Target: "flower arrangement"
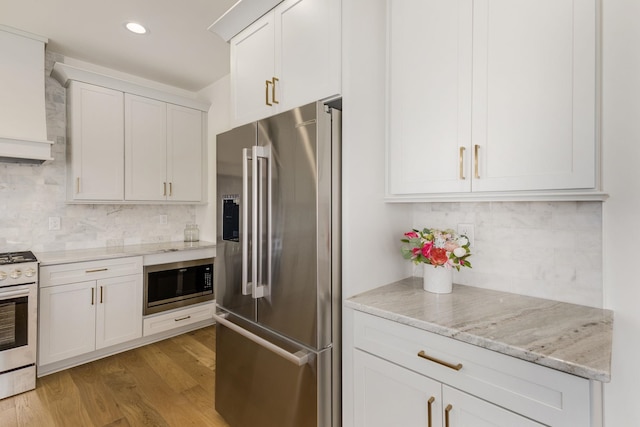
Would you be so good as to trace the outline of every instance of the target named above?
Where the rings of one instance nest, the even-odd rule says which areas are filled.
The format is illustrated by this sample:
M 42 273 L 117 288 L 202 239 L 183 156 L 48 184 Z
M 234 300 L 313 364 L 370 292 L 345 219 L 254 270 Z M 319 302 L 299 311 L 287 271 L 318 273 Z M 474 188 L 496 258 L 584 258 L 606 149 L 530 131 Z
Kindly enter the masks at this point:
M 404 234 L 405 238 L 400 241 L 407 244 L 402 247 L 401 251 L 404 258 L 410 260 L 416 264 L 424 263 L 432 265 L 436 267 L 441 266 L 448 269 L 453 268 L 459 271 L 461 267 L 465 267 L 472 268 L 468 258 L 471 254 L 469 249 L 470 243 L 468 239 L 465 235 L 459 235 L 451 229 L 440 230 L 425 228 L 421 231 L 415 229 Z

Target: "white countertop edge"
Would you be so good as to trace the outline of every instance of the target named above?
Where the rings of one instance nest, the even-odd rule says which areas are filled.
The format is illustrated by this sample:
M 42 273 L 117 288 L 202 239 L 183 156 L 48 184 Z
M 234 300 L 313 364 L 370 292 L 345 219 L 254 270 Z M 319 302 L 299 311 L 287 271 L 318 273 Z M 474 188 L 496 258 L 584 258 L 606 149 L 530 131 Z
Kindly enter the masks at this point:
M 145 256 L 144 264 L 147 265 L 168 262 L 173 262 L 187 259 L 194 259 L 193 253 L 187 255 L 187 252 L 199 251 L 195 258 L 204 258 L 215 257 L 216 243 L 202 241 L 197 242 L 164 242 L 145 244 L 83 249 L 68 250 L 45 252 L 33 252 L 41 266 L 61 264 L 136 256 Z

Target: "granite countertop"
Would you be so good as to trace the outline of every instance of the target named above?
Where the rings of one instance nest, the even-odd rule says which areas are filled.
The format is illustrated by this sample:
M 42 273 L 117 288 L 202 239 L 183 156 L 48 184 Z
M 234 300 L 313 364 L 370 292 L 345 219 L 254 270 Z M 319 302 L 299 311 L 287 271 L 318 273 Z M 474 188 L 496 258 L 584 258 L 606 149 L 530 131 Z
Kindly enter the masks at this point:
M 352 297 L 344 301 L 347 307 L 458 340 L 541 365 L 586 378 L 606 382 L 610 381 L 613 316 L 613 311 L 455 284 L 451 294 L 433 294 L 422 290 L 422 278 L 411 277 Z
M 86 261 L 107 259 L 134 256 L 160 254 L 181 251 L 216 248 L 215 243 L 203 241 L 193 242 L 177 242 L 163 242 L 147 244 L 131 245 L 87 249 L 69 250 L 45 252 L 38 252 L 34 253 L 41 266 Z

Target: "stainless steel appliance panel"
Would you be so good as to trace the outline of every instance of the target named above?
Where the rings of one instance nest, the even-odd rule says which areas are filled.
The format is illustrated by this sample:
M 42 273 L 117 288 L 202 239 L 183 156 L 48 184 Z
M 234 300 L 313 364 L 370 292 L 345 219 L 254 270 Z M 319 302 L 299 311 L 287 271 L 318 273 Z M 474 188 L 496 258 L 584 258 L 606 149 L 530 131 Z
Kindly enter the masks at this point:
M 311 353 L 311 360 L 301 366 L 297 365 L 223 325 L 216 323 L 216 364 L 225 368 L 216 370 L 216 409 L 232 427 L 310 427 L 330 425 L 331 408 L 330 403 L 330 379 L 331 348 L 317 353 Z M 234 317 L 232 321 L 251 334 L 256 334 L 292 353 L 308 350 L 296 346 L 256 326 Z M 319 405 L 318 401 L 325 401 L 324 405 Z
M 243 256 L 242 239 L 251 240 L 251 228 L 243 228 L 241 214 L 244 208 L 243 204 L 251 201 L 251 194 L 243 194 L 243 165 L 246 173 L 250 173 L 243 164 L 243 149 L 249 149 L 256 144 L 257 123 L 251 123 L 218 135 L 216 140 L 217 172 L 217 228 L 215 284 L 216 303 L 229 311 L 250 320 L 255 320 L 255 301 L 250 294 L 246 295 L 242 293 L 242 273 Z M 248 247 L 245 256 L 250 259 L 252 248 Z M 246 190 L 250 192 L 250 185 Z M 250 210 L 250 205 L 245 208 Z M 245 273 L 250 275 L 251 271 Z
M 262 274 L 270 274 L 269 292 L 262 298 L 258 299 L 258 323 L 311 347 L 320 349 L 331 343 L 330 315 L 319 321 L 319 313 L 331 313 L 331 227 L 331 141 L 318 138 L 318 131 L 324 132 L 330 124 L 330 116 L 324 112 L 322 104 L 313 103 L 258 122 L 258 145 L 270 147 L 271 181 L 263 184 L 272 199 L 263 201 L 271 206 L 265 211 L 271 217 L 264 231 L 271 234 L 271 269 Z M 261 251 L 263 264 L 269 262 L 264 255 L 268 251 Z

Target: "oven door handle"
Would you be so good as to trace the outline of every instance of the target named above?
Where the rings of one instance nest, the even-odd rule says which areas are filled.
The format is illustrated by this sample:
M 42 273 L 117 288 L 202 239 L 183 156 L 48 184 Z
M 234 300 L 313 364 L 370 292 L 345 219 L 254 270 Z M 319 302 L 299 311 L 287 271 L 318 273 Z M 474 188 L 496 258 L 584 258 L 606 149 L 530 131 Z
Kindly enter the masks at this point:
M 310 352 L 302 350 L 295 353 L 292 353 L 276 345 L 261 337 L 250 332 L 230 321 L 226 318 L 227 314 L 213 314 L 213 319 L 218 323 L 232 330 L 259 345 L 298 366 L 302 366 L 306 364 L 311 360 L 312 356 Z
M 28 296 L 30 291 L 29 288 L 23 287 L 15 289 L 14 287 L 12 290 L 8 291 L 0 291 L 0 300 L 4 300 L 12 298 Z

